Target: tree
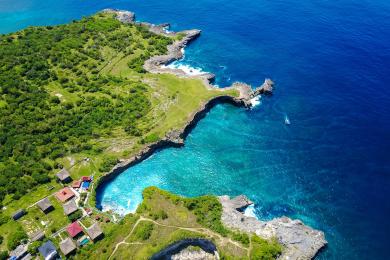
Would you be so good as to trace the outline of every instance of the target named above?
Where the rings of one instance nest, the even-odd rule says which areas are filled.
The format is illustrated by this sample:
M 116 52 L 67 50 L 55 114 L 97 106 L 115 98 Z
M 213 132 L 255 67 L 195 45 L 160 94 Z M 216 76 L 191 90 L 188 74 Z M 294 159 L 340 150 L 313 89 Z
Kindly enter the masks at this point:
M 17 229 L 8 236 L 8 239 L 7 246 L 9 250 L 13 250 L 25 240 L 28 238 L 26 232 L 21 228 L 23 227 L 18 227 Z
M 42 242 L 40 241 L 35 241 L 31 243 L 30 243 L 28 247 L 28 252 L 32 255 L 36 255 L 38 251 L 38 249 L 42 244 Z

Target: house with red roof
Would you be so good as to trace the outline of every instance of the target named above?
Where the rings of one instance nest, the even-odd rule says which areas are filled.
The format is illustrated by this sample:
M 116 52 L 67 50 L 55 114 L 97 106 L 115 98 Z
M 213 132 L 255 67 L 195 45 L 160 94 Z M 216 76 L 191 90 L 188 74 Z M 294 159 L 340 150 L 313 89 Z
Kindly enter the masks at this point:
M 91 182 L 92 180 L 90 176 L 82 176 L 82 181 L 85 182 Z
M 61 201 L 61 202 L 65 202 L 69 200 L 75 196 L 74 192 L 70 189 L 70 188 L 66 187 L 62 189 L 58 192 L 56 194 L 57 199 Z
M 83 233 L 83 229 L 82 228 L 76 220 L 75 222 L 74 222 L 67 227 L 67 231 L 69 235 L 73 238 L 74 238 L 80 234 Z

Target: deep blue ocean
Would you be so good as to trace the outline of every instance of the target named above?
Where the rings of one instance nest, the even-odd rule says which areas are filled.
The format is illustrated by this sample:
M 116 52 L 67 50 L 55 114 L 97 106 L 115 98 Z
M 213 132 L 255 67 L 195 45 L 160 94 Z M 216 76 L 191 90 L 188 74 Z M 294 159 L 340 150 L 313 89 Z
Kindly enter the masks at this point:
M 29 26 L 65 23 L 108 7 L 135 11 L 139 20 L 156 23 L 171 22 L 173 30 L 197 28 L 202 30 L 202 36 L 187 49 L 185 58 L 181 63 L 216 73 L 218 86 L 226 86 L 235 81 L 244 81 L 255 86 L 261 84 L 265 77 L 271 77 L 276 83 L 275 93 L 271 98 L 262 97 L 262 103 L 250 111 L 226 105 L 218 105 L 198 125 L 188 137 L 184 148 L 165 149 L 143 162 L 129 169 L 98 191 L 98 202 L 104 209 L 113 208 L 121 212 L 133 211 L 141 198 L 141 190 L 151 184 L 189 197 L 208 193 L 233 195 L 244 194 L 256 203 L 255 214 L 263 220 L 284 215 L 302 220 L 312 227 L 324 230 L 329 246 L 318 255 L 316 259 L 389 259 L 388 252 L 390 244 L 390 22 L 390 1 L 344 0 L 333 1 L 315 0 L 292 1 L 288 0 L 227 1 L 207 0 L 190 1 L 156 0 L 133 1 L 87 0 L 0 0 L 0 33 L 12 32 Z M 291 126 L 283 124 L 286 114 L 290 118 Z

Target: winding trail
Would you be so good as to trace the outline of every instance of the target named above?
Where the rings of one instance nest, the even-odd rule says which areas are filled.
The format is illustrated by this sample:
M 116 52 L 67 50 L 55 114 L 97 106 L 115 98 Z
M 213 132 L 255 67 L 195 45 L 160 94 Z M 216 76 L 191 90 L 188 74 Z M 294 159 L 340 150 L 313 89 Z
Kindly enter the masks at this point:
M 156 225 L 164 227 L 173 228 L 199 233 L 203 235 L 214 237 L 216 237 L 222 242 L 220 243 L 224 245 L 229 243 L 245 251 L 246 251 L 248 256 L 250 255 L 250 248 L 247 248 L 243 246 L 239 243 L 230 239 L 231 238 L 224 237 L 219 234 L 212 231 L 206 228 L 199 228 L 187 227 L 163 224 L 151 219 L 141 216 L 136 222 L 132 228 L 129 234 L 121 241 L 116 244 L 114 249 L 108 259 L 111 259 L 114 255 L 118 249 L 120 245 L 142 244 L 144 244 L 145 243 L 138 242 L 134 242 L 130 243 L 125 241 L 133 234 L 133 233 L 135 229 L 140 222 L 145 221 L 151 222 Z

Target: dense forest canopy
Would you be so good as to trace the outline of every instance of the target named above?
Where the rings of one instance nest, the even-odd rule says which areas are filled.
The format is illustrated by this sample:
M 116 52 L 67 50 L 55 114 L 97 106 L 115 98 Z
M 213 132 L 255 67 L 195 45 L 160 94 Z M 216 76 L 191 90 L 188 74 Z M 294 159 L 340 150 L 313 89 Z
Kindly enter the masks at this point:
M 142 134 L 142 130 L 137 126 L 137 122 L 150 110 L 150 102 L 147 94 L 150 87 L 135 77 L 130 79 L 102 72 L 105 66 L 110 63 L 113 55 L 133 56 L 128 66 L 136 73 L 144 73 L 142 65 L 150 56 L 165 53 L 167 45 L 173 42 L 170 38 L 153 34 L 143 26 L 131 24 L 122 24 L 109 14 L 100 14 L 64 25 L 28 28 L 19 32 L 0 36 L 0 203 L 8 193 L 16 200 L 26 193 L 37 184 L 49 182 L 54 168 L 60 167 L 55 160 L 68 154 L 85 151 L 102 152 L 91 141 L 119 127 L 129 135 L 137 136 Z M 70 98 L 55 92 L 59 89 L 75 94 Z M 120 85 L 122 91 L 113 90 Z

